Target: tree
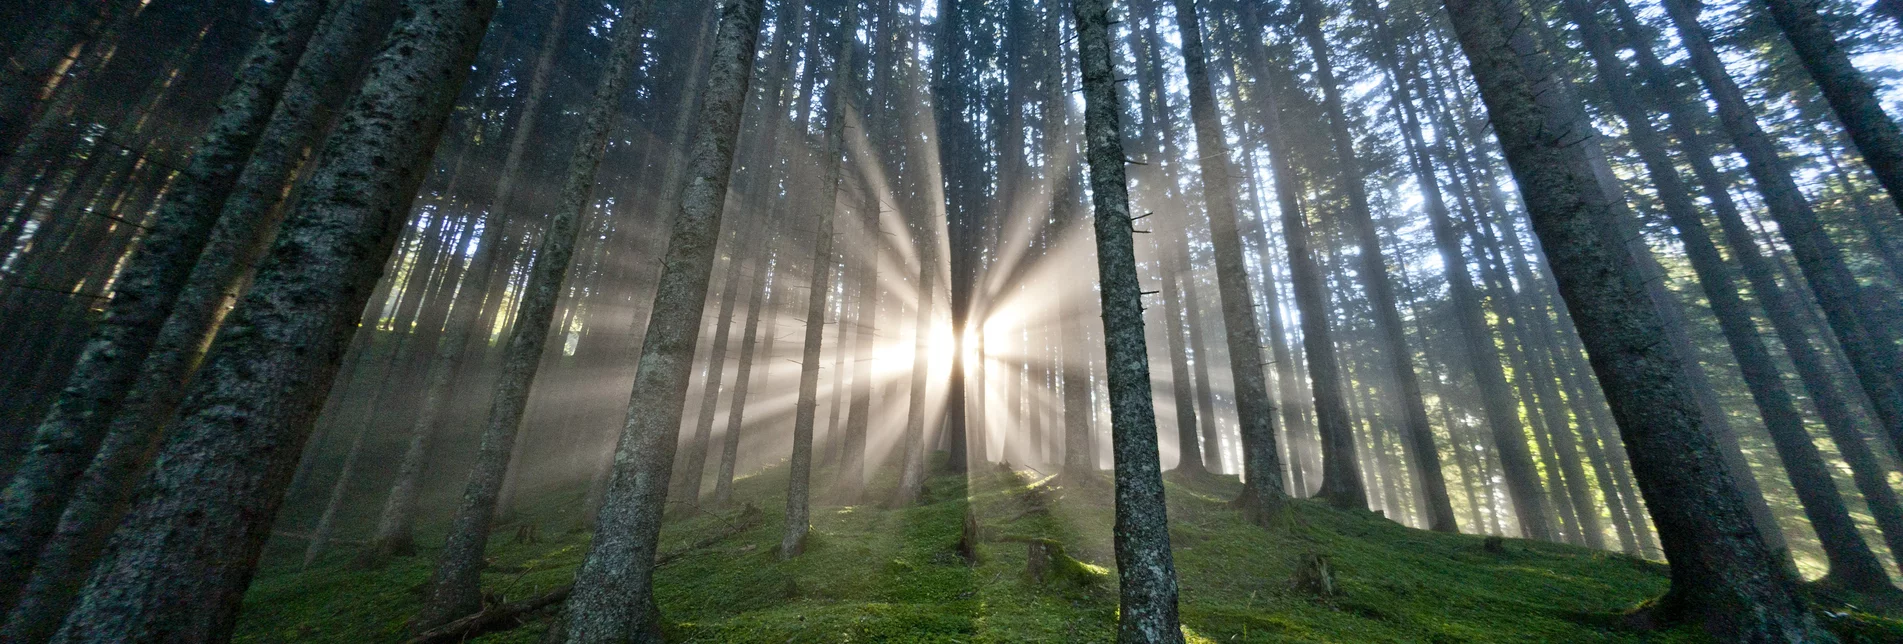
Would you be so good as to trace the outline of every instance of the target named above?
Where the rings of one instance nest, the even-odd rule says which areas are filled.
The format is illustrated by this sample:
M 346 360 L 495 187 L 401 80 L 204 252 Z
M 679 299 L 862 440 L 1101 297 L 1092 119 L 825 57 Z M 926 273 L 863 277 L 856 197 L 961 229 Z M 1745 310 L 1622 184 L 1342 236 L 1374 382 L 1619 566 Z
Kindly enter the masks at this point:
M 1816 0 L 1765 0 L 1765 7 L 1822 93 L 1870 169 L 1898 207 L 1903 210 L 1903 131 L 1885 111 L 1877 96 L 1875 84 L 1852 64 L 1847 49 L 1838 39 L 1820 2 Z M 1876 4 L 1886 6 L 1894 4 L 1886 0 Z
M 811 277 L 809 284 L 798 396 L 796 403 L 785 526 L 779 553 L 783 559 L 802 554 L 810 527 L 809 506 L 813 435 L 817 404 L 817 391 L 827 298 L 831 290 L 831 269 L 833 265 L 834 216 L 841 174 L 844 128 L 849 116 L 848 98 L 852 91 L 854 74 L 852 58 L 855 42 L 857 3 L 847 1 L 842 11 L 838 28 L 839 48 L 833 63 L 833 82 L 829 90 L 828 123 L 820 161 L 827 168 L 821 180 Z M 836 323 L 844 326 L 843 316 Z
M 1403 416 L 1401 430 L 1404 444 L 1421 487 L 1423 510 L 1431 530 L 1446 532 L 1458 532 L 1422 395 L 1403 327 L 1386 261 L 1371 214 L 1357 154 L 1330 59 L 1328 45 L 1322 32 L 1322 6 L 1315 0 L 1302 1 L 1301 29 L 1316 65 L 1316 81 L 1321 86 L 1342 187 L 1350 206 L 1344 211 L 1359 248 L 1360 274 L 1375 314 L 1375 326 L 1383 344 L 1383 352 L 1398 388 Z
M 1663 619 L 1687 618 L 1700 621 L 1713 636 L 1723 640 L 1759 642 L 1828 639 L 1806 611 L 1791 582 L 1759 536 L 1711 436 L 1704 432 L 1693 391 L 1680 364 L 1685 359 L 1671 343 L 1659 342 L 1665 326 L 1613 219 L 1612 192 L 1604 185 L 1580 143 L 1594 135 L 1578 104 L 1566 104 L 1544 54 L 1521 27 L 1527 19 L 1515 4 L 1491 0 L 1448 0 L 1445 4 L 1486 105 L 1489 118 L 1525 198 L 1534 231 L 1546 250 L 1562 295 L 1579 328 L 1620 429 L 1636 475 L 1655 518 L 1672 571 L 1672 588 L 1652 610 Z
M 417 633 L 482 609 L 481 580 L 486 546 L 512 452 L 553 321 L 574 252 L 581 218 L 591 208 L 595 177 L 617 120 L 624 88 L 638 54 L 650 5 L 649 0 L 626 0 L 613 27 L 612 48 L 602 68 L 582 126 L 581 135 L 570 158 L 562 191 L 544 234 L 520 302 L 475 463 L 468 476 L 461 503 L 426 592 L 424 605 L 412 626 Z
M 1169 539 L 1143 319 L 1142 289 L 1137 275 L 1133 236 L 1134 222 L 1128 203 L 1124 151 L 1106 0 L 1074 0 L 1073 8 L 1085 98 L 1086 149 L 1089 167 L 1110 396 L 1115 463 L 1115 546 L 1119 575 L 1118 643 L 1184 642 L 1178 618 L 1176 580 Z M 1274 486 L 1263 486 L 1263 494 L 1277 490 Z
M 155 217 L 155 223 L 117 280 L 104 318 L 88 337 L 76 365 L 46 418 L 38 425 L 28 454 L 0 498 L 0 608 L 9 609 L 29 577 L 36 557 L 57 527 L 61 514 L 77 488 L 154 345 L 251 154 L 263 132 L 327 5 L 319 0 L 288 0 L 279 6 L 243 64 L 237 81 L 221 102 L 218 117 L 200 141 L 188 168 Z
M 1227 145 L 1213 95 L 1203 48 L 1200 22 L 1192 0 L 1176 0 L 1175 5 L 1189 90 L 1192 121 L 1196 137 L 1205 208 L 1209 217 L 1231 372 L 1234 379 L 1237 410 L 1243 441 L 1245 489 L 1236 501 L 1254 521 L 1263 522 L 1279 514 L 1287 495 L 1282 486 L 1282 467 L 1276 445 L 1277 433 L 1274 403 L 1270 400 L 1260 354 L 1261 343 L 1237 226 L 1236 197 Z
M 702 107 L 703 120 L 692 149 L 692 156 L 638 363 L 635 381 L 596 533 L 566 606 L 563 642 L 659 641 L 659 616 L 652 585 L 658 541 L 685 394 L 705 299 L 744 100 L 749 87 L 764 0 L 732 0 L 722 5 Z
M 240 597 L 251 576 L 315 412 L 333 377 L 357 316 L 379 276 L 493 11 L 494 2 L 422 2 L 402 18 L 373 62 L 363 85 L 338 125 L 252 287 L 233 312 L 181 406 L 139 500 L 121 524 L 55 641 L 71 642 L 145 638 L 215 640 L 229 638 Z

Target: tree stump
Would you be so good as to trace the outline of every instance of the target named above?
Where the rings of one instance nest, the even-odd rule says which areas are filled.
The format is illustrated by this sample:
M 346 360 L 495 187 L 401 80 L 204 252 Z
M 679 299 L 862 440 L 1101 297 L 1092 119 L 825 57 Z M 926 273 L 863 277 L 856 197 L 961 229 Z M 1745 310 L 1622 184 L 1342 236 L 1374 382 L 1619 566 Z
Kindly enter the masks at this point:
M 531 523 L 526 523 L 518 526 L 513 541 L 517 544 L 535 544 L 539 543 L 539 529 L 537 524 Z
M 1295 571 L 1293 578 L 1293 586 L 1298 591 L 1316 597 L 1331 597 L 1340 594 L 1330 560 L 1325 554 L 1309 554 L 1304 556 Z
M 1029 540 L 1027 544 L 1027 558 L 1026 571 L 1028 576 L 1037 583 L 1042 584 L 1048 581 L 1055 567 L 1055 557 L 1061 555 L 1061 547 L 1051 542 L 1043 540 Z
M 1497 535 L 1493 535 L 1485 538 L 1482 545 L 1484 551 L 1493 554 L 1505 554 L 1506 550 L 1503 538 Z
M 955 547 L 959 557 L 965 561 L 967 565 L 976 565 L 979 561 L 977 545 L 981 537 L 981 528 L 974 512 L 968 508 L 964 518 L 964 522 L 960 538 Z

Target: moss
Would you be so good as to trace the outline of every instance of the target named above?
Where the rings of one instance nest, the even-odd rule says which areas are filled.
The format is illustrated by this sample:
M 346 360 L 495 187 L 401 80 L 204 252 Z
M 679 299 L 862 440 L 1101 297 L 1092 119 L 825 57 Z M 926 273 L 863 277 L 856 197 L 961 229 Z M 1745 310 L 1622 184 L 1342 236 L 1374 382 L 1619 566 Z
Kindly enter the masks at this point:
M 1013 474 L 933 478 L 928 502 L 905 508 L 830 505 L 817 496 L 808 552 L 788 562 L 776 558 L 785 483 L 783 468 L 736 481 L 735 500 L 768 509 L 760 525 L 678 558 L 659 573 L 660 595 L 671 642 L 969 642 L 1108 641 L 1114 638 L 1116 601 L 1108 489 L 1067 489 L 1044 477 Z M 1268 529 L 1248 525 L 1224 503 L 1240 489 L 1233 478 L 1211 476 L 1170 481 L 1171 536 L 1182 588 L 1180 611 L 1191 642 L 1706 642 L 1691 626 L 1644 634 L 1623 629 L 1618 616 L 1666 590 L 1665 567 L 1617 554 L 1507 538 L 1500 553 L 1486 551 L 1482 536 L 1440 534 L 1410 529 L 1365 512 L 1344 512 L 1306 501 L 1292 503 L 1286 520 Z M 432 549 L 377 571 L 351 570 L 345 552 L 306 572 L 294 570 L 295 548 L 275 549 L 247 599 L 238 637 L 245 642 L 395 640 L 420 599 L 414 590 L 428 577 Z M 509 601 L 526 598 L 567 582 L 585 554 L 588 534 L 562 531 L 580 511 L 581 493 L 572 491 L 524 504 L 539 510 L 522 518 L 544 525 L 538 545 L 493 540 L 485 589 Z M 1834 602 L 1819 617 L 1849 641 L 1899 641 L 1903 624 Z M 726 529 L 736 509 L 721 515 L 685 513 L 663 532 L 662 552 L 673 553 Z M 1292 579 L 1303 555 L 1327 555 L 1341 593 L 1317 598 L 1294 590 Z M 1054 569 L 1065 583 L 1038 583 L 1026 574 L 1027 540 L 1059 546 Z M 970 565 L 955 552 L 968 508 L 982 523 L 979 563 Z M 536 624 L 479 639 L 491 642 L 536 642 L 544 626 Z M 883 499 L 894 478 L 883 472 L 866 498 Z

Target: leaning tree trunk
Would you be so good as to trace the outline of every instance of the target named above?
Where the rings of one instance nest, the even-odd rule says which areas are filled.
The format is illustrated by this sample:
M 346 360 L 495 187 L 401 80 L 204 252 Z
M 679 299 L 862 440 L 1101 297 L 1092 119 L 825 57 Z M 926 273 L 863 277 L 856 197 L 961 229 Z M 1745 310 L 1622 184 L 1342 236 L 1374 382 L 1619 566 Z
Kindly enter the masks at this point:
M 908 506 L 916 502 L 921 494 L 926 473 L 926 437 L 931 424 L 927 419 L 932 327 L 935 319 L 933 313 L 936 296 L 938 240 L 928 219 L 920 218 L 921 225 L 913 227 L 920 265 L 914 326 L 914 361 L 911 368 L 906 425 L 901 443 L 901 471 L 891 504 L 898 507 Z
M 1616 113 L 1626 123 L 1628 136 L 1652 178 L 1665 211 L 1675 228 L 1763 419 L 1774 446 L 1830 565 L 1827 579 L 1863 591 L 1893 590 L 1883 568 L 1862 538 L 1836 486 L 1829 467 L 1806 430 L 1803 417 L 1783 383 L 1783 377 L 1758 332 L 1756 324 L 1738 290 L 1736 280 L 1705 227 L 1690 192 L 1674 166 L 1639 99 L 1626 68 L 1594 13 L 1582 0 L 1563 0 L 1596 67 Z
M 1704 431 L 1696 397 L 1680 363 L 1692 359 L 1661 340 L 1665 325 L 1616 224 L 1611 196 L 1580 143 L 1594 135 L 1581 107 L 1567 103 L 1532 36 L 1516 26 L 1528 19 L 1510 0 L 1447 0 L 1445 4 L 1486 104 L 1491 123 L 1519 183 L 1537 236 L 1543 242 L 1563 297 L 1579 327 L 1660 530 L 1672 569 L 1672 588 L 1656 609 L 1663 616 L 1682 615 L 1703 621 L 1708 632 L 1724 641 L 1805 641 L 1828 638 L 1811 617 L 1773 553 L 1763 543 L 1712 437 Z
M 1899 209 L 1903 209 L 1903 131 L 1885 111 L 1876 93 L 1876 85 L 1853 65 L 1846 48 L 1840 43 L 1823 15 L 1823 3 L 1818 0 L 1764 0 L 1770 16 L 1784 34 L 1802 64 L 1819 88 L 1866 163 Z M 1895 3 L 1885 0 L 1878 5 Z
M 702 106 L 703 124 L 695 139 L 688 178 L 670 240 L 643 344 L 625 423 L 595 537 L 576 577 L 574 594 L 566 605 L 560 642 L 659 641 L 659 612 L 652 589 L 659 535 L 684 401 L 708 286 L 744 100 L 747 95 L 764 0 L 732 0 L 723 4 Z
M 235 82 L 180 177 L 174 180 L 152 223 L 118 275 L 103 319 L 95 325 L 51 410 L 35 430 L 30 450 L 0 498 L 0 609 L 9 609 L 29 578 L 35 558 L 56 529 L 61 516 L 141 370 L 212 232 L 222 211 L 326 7 L 322 0 L 285 0 L 278 5 L 240 69 Z
M 1142 291 L 1137 272 L 1133 238 L 1134 221 L 1129 209 L 1123 146 L 1107 0 L 1076 0 L 1073 4 L 1085 98 L 1086 155 L 1089 163 L 1110 400 L 1115 474 L 1115 547 L 1119 581 L 1118 642 L 1125 644 L 1184 642 L 1178 617 L 1177 590 L 1159 458 L 1143 316 Z
M 175 410 L 223 316 L 276 233 L 285 189 L 331 122 L 331 106 L 343 102 L 376 40 L 382 37 L 395 17 L 395 2 L 388 0 L 358 0 L 342 4 L 328 19 L 321 35 L 303 56 L 223 209 L 203 251 L 180 293 L 132 387 L 68 502 L 0 636 L 19 641 L 39 641 L 52 635 L 129 502 L 139 475 L 147 468 L 162 427 Z
M 834 224 L 843 153 L 843 133 L 849 105 L 847 98 L 853 90 L 853 54 L 857 25 L 857 3 L 846 2 L 839 26 L 839 49 L 834 59 L 834 71 L 828 89 L 830 107 L 822 160 L 826 167 L 820 186 L 811 279 L 809 287 L 796 408 L 784 530 L 779 555 L 784 560 L 803 553 L 810 526 L 809 512 L 814 424 L 818 405 L 817 392 L 827 299 L 831 290 L 831 270 L 834 264 L 833 250 Z M 843 307 L 839 325 L 845 324 Z
M 501 300 L 499 296 L 491 297 L 489 286 L 496 266 L 502 259 L 504 240 L 520 168 L 531 142 L 560 42 L 569 0 L 561 0 L 554 6 L 542 50 L 528 80 L 520 118 L 511 134 L 494 200 L 482 232 L 445 326 L 447 332 L 439 337 L 425 378 L 422 402 L 411 428 L 404 452 L 378 518 L 376 533 L 359 557 L 359 564 L 378 564 L 390 556 L 414 553 L 414 525 L 425 472 L 456 380 L 466 376 L 460 372 L 463 359 L 487 346 L 489 337 L 482 322 L 486 299 Z
M 1527 445 L 1527 439 L 1504 374 L 1494 340 L 1481 311 L 1479 294 L 1439 187 L 1438 174 L 1426 150 L 1420 122 L 1411 98 L 1411 84 L 1398 59 L 1399 46 L 1383 11 L 1371 2 L 1357 0 L 1356 7 L 1374 30 L 1378 44 L 1377 56 L 1388 77 L 1391 96 L 1411 162 L 1424 199 L 1423 209 L 1427 213 L 1446 274 L 1449 291 L 1468 362 L 1480 394 L 1484 418 L 1493 435 L 1497 456 L 1522 537 L 1549 541 L 1555 538 L 1551 517 L 1541 492 L 1542 488 Z
M 574 251 L 582 217 L 590 208 L 595 178 L 620 112 L 622 95 L 640 46 L 651 1 L 625 0 L 613 30 L 613 46 L 599 74 L 597 85 L 568 165 L 566 179 L 523 289 L 490 411 L 459 507 L 426 592 L 424 604 L 410 628 L 418 633 L 482 609 L 481 579 L 487 542 L 530 390 L 540 365 Z
M 1715 105 L 1720 123 L 1745 161 L 1748 170 L 1814 294 L 1893 446 L 1903 446 L 1903 386 L 1898 377 L 1903 361 L 1899 359 L 1896 338 L 1888 337 L 1884 324 L 1861 306 L 1864 292 L 1848 268 L 1840 249 L 1828 238 L 1808 200 L 1796 184 L 1788 164 L 1780 155 L 1775 142 L 1760 126 L 1742 92 L 1729 75 L 1698 19 L 1698 7 L 1683 0 L 1665 0 L 1664 7 L 1676 26 L 1693 67 Z
M 1374 323 L 1390 368 L 1400 391 L 1399 405 L 1403 413 L 1401 435 L 1420 487 L 1422 508 L 1431 530 L 1446 532 L 1458 531 L 1427 412 L 1400 314 L 1377 230 L 1373 222 L 1359 162 L 1321 26 L 1323 7 L 1315 0 L 1302 1 L 1302 31 L 1316 64 L 1317 81 L 1321 86 L 1336 152 L 1340 184 L 1350 203 L 1345 213 L 1359 248 L 1360 273 L 1375 315 Z
M 416 0 L 377 56 L 361 90 L 334 133 L 250 292 L 238 304 L 181 407 L 157 460 L 160 465 L 142 484 L 146 493 L 124 520 L 55 641 L 76 642 L 129 639 L 223 640 L 230 636 L 243 590 L 249 582 L 316 411 L 336 371 L 358 316 L 382 271 L 495 6 L 490 1 Z
M 1220 297 L 1241 436 L 1243 441 L 1245 487 L 1237 500 L 1252 521 L 1265 522 L 1280 512 L 1287 497 L 1277 445 L 1276 409 L 1269 395 L 1260 350 L 1261 343 L 1237 221 L 1236 195 L 1229 155 L 1206 64 L 1200 23 L 1192 0 L 1174 0 L 1189 88 L 1189 100 L 1196 141 L 1205 206 L 1210 221 Z

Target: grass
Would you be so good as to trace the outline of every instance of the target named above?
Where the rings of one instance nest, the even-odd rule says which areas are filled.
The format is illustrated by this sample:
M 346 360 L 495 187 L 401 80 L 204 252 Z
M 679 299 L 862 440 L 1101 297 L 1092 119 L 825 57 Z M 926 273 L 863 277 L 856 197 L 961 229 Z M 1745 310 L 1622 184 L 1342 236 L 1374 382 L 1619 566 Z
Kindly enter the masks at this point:
M 783 467 L 736 481 L 736 498 L 766 510 L 766 520 L 753 529 L 690 553 L 663 568 L 656 582 L 670 642 L 1092 642 L 1113 640 L 1117 598 L 1111 546 L 1109 480 L 1059 488 L 1036 474 L 992 470 L 930 479 L 923 502 L 904 509 L 820 504 L 806 555 L 782 563 L 776 554 L 786 482 Z M 1706 639 L 1690 626 L 1647 634 L 1621 629 L 1617 615 L 1666 590 L 1665 566 L 1627 556 L 1556 544 L 1506 539 L 1504 552 L 1489 552 L 1480 536 L 1438 534 L 1407 528 L 1368 512 L 1343 512 L 1303 500 L 1271 529 L 1247 525 L 1224 503 L 1239 487 L 1233 478 L 1212 476 L 1169 480 L 1171 535 L 1181 587 L 1181 621 L 1192 642 L 1695 642 Z M 432 550 L 374 571 L 353 570 L 344 551 L 308 571 L 297 571 L 296 543 L 274 544 L 246 600 L 237 638 L 244 642 L 351 642 L 400 640 L 430 571 Z M 589 535 L 575 529 L 581 492 L 539 498 L 522 520 L 539 526 L 541 543 L 514 544 L 514 526 L 499 528 L 493 536 L 485 590 L 513 602 L 567 583 L 586 552 Z M 1848 641 L 1903 641 L 1903 623 L 1839 607 L 1819 613 Z M 688 507 L 663 530 L 662 552 L 674 552 L 728 527 L 725 517 Z M 1332 563 L 1340 593 L 1313 597 L 1290 584 L 1299 561 L 1320 554 Z M 1027 545 L 1034 540 L 1061 544 L 1065 556 L 1043 584 L 1026 574 Z M 955 553 L 967 510 L 980 518 L 979 562 L 970 565 Z M 540 641 L 545 620 L 476 640 L 491 643 Z M 871 486 L 875 500 L 893 484 L 889 472 Z

